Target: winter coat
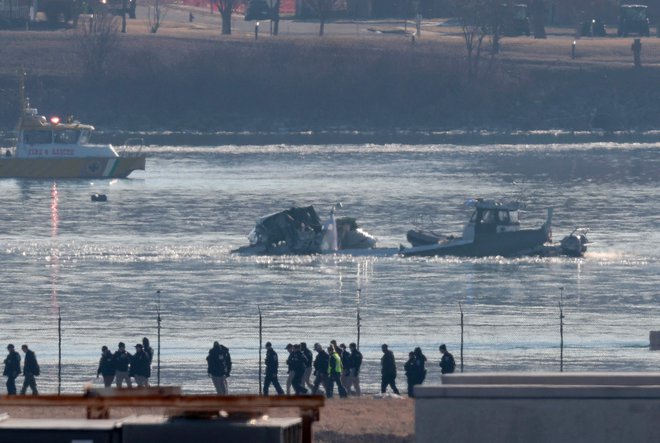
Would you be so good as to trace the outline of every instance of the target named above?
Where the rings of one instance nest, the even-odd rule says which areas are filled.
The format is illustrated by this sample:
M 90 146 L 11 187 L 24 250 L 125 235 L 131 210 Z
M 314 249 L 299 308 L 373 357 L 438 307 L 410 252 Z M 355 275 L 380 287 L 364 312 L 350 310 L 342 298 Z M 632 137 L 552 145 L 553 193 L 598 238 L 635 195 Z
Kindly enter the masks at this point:
M 125 350 L 118 350 L 113 354 L 114 361 L 114 365 L 115 371 L 125 372 L 128 371 L 132 355 Z
M 396 371 L 397 373 L 395 359 L 392 351 L 386 350 L 381 360 L 381 372 L 382 376 L 387 377 L 396 377 Z
M 29 349 L 25 352 L 25 356 L 23 372 L 26 375 L 30 374 L 36 376 L 40 375 L 40 368 L 37 361 L 35 352 Z
M 266 368 L 266 375 L 276 375 L 278 371 L 278 355 L 272 348 L 268 348 L 266 354 L 266 358 L 265 362 Z
M 13 351 L 9 353 L 4 361 L 4 366 L 5 364 L 3 375 L 10 377 L 17 377 L 21 372 L 20 364 L 21 358 L 19 352 Z
M 329 361 L 329 356 L 326 351 L 322 350 L 318 352 L 313 364 L 315 372 L 321 374 L 327 373 L 328 369 Z
M 150 372 L 149 355 L 143 350 L 139 350 L 131 357 L 130 365 L 129 376 L 135 376 L 150 377 Z
M 97 371 L 97 376 L 102 375 L 105 377 L 110 376 L 115 376 L 115 366 L 114 357 L 111 351 L 107 350 L 109 351 L 104 352 L 99 361 L 99 365 Z

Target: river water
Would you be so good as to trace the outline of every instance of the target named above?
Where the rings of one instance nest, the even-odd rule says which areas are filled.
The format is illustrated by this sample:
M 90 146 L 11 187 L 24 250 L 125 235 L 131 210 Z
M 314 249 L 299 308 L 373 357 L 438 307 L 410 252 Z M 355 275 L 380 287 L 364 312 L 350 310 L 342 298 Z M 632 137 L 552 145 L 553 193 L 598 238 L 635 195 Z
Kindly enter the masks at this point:
M 381 343 L 389 343 L 401 368 L 411 348 L 419 345 L 429 358 L 429 381 L 439 380 L 437 345 L 445 342 L 460 364 L 461 307 L 464 315 L 464 371 L 558 371 L 560 366 L 559 302 L 564 298 L 564 370 L 657 370 L 660 354 L 648 351 L 649 330 L 660 329 L 660 210 L 657 199 L 660 180 L 660 153 L 654 143 L 593 141 L 492 144 L 487 136 L 473 143 L 358 144 L 194 145 L 168 143 L 165 135 L 159 144 L 147 147 L 147 170 L 124 180 L 0 180 L 0 262 L 3 268 L 0 289 L 0 335 L 3 343 L 31 344 L 43 368 L 38 381 L 45 393 L 57 390 L 58 315 L 61 311 L 63 392 L 77 392 L 94 378 L 101 345 L 125 341 L 130 348 L 146 334 L 156 348 L 158 305 L 162 314 L 161 383 L 182 386 L 188 392 L 212 392 L 212 385 L 206 375 L 205 356 L 214 339 L 229 347 L 235 364 L 229 387 L 232 392 L 256 392 L 259 307 L 263 315 L 264 342 L 270 340 L 284 361 L 286 342 L 357 342 L 356 316 L 358 288 L 361 319 L 360 346 L 366 358 L 362 381 L 367 391 L 377 391 Z M 318 256 L 290 257 L 249 257 L 232 255 L 230 250 L 247 243 L 246 236 L 258 217 L 295 205 L 314 204 L 323 219 L 334 202 L 344 203 L 340 215 L 354 215 L 365 229 L 378 237 L 380 246 L 398 247 L 412 223 L 430 224 L 445 233 L 459 233 L 469 214 L 463 200 L 475 197 L 520 198 L 528 204 L 521 223 L 539 227 L 549 206 L 554 208 L 553 230 L 556 241 L 577 226 L 589 226 L 592 244 L 584 259 L 563 258 L 485 259 Z M 91 193 L 107 193 L 107 203 L 90 202 Z M 406 385 L 400 368 L 398 384 Z

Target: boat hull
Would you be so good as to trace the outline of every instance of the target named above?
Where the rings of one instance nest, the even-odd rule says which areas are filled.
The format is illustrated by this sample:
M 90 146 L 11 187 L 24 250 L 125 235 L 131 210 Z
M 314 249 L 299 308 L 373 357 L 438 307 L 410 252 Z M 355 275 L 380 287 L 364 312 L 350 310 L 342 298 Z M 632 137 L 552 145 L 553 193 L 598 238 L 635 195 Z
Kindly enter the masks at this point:
M 464 257 L 513 256 L 532 254 L 548 240 L 548 231 L 543 227 L 539 229 L 499 233 L 483 233 L 476 236 L 474 242 L 467 242 L 460 239 L 431 245 L 427 245 L 403 249 L 400 253 L 405 256 L 460 256 Z
M 144 155 L 112 157 L 105 158 L 99 157 L 73 158 L 0 158 L 0 178 L 126 178 L 132 171 L 145 169 L 146 159 Z

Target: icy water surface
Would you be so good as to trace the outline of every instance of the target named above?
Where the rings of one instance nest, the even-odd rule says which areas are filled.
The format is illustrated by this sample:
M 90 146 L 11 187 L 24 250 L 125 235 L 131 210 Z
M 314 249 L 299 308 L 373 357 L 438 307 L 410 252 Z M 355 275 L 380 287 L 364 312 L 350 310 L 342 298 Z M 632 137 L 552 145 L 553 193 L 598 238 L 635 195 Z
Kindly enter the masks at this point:
M 446 145 L 416 144 L 209 146 L 153 146 L 148 149 L 147 171 L 125 180 L 105 181 L 0 180 L 0 266 L 0 334 L 2 343 L 30 343 L 44 367 L 39 382 L 45 392 L 56 390 L 58 349 L 57 312 L 62 309 L 63 392 L 76 392 L 94 376 L 100 347 L 124 341 L 131 347 L 147 334 L 156 348 L 156 291 L 161 290 L 162 332 L 162 384 L 180 384 L 188 391 L 211 392 L 212 386 L 206 375 L 205 356 L 214 339 L 229 347 L 235 362 L 229 390 L 255 392 L 257 384 L 258 306 L 263 314 L 265 340 L 273 342 L 283 361 L 286 342 L 356 342 L 356 292 L 361 288 L 361 347 L 366 359 L 362 382 L 370 391 L 376 390 L 381 343 L 389 343 L 401 368 L 410 349 L 420 345 L 430 360 L 429 380 L 439 379 L 437 346 L 444 341 L 459 360 L 461 303 L 465 318 L 464 371 L 559 370 L 559 300 L 564 287 L 565 370 L 657 370 L 660 354 L 647 351 L 649 330 L 660 329 L 660 251 L 658 188 L 660 181 L 660 153 L 653 143 L 582 143 L 578 144 Z M 244 257 L 230 254 L 230 250 L 247 243 L 246 236 L 257 217 L 295 205 L 314 204 L 323 218 L 334 202 L 344 203 L 342 214 L 356 216 L 363 227 L 378 237 L 381 246 L 398 247 L 413 222 L 423 221 L 446 233 L 458 233 L 470 213 L 461 205 L 466 198 L 473 197 L 522 197 L 529 205 L 521 221 L 528 226 L 541 225 L 547 207 L 555 207 L 553 233 L 558 240 L 576 225 L 590 226 L 592 244 L 586 259 L 407 259 L 390 257 L 307 256 L 303 257 Z M 107 193 L 108 203 L 91 203 L 90 194 Z M 397 380 L 405 386 L 402 369 Z

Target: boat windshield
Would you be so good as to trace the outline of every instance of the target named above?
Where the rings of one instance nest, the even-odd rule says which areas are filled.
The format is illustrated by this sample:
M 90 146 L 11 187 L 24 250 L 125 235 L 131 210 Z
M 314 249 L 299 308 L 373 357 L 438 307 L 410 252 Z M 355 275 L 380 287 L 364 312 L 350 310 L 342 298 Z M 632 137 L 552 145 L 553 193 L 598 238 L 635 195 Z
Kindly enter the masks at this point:
M 54 142 L 57 144 L 76 144 L 80 136 L 80 130 L 68 129 L 67 130 L 55 131 L 54 134 Z
M 89 142 L 90 136 L 90 131 L 88 130 L 82 130 L 80 133 L 79 143 L 81 144 L 85 144 Z
M 23 135 L 23 139 L 24 143 L 29 145 L 44 144 L 48 144 L 52 143 L 52 131 L 35 130 L 31 131 L 25 131 Z

